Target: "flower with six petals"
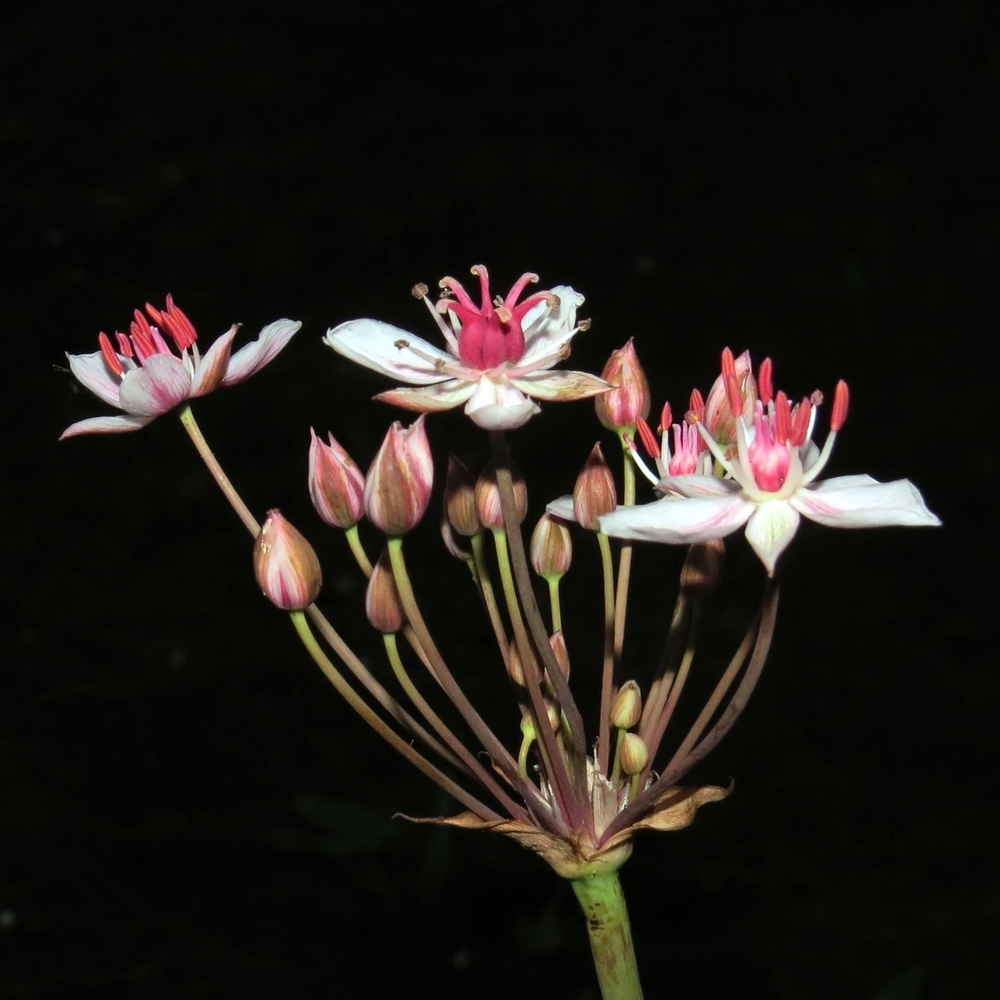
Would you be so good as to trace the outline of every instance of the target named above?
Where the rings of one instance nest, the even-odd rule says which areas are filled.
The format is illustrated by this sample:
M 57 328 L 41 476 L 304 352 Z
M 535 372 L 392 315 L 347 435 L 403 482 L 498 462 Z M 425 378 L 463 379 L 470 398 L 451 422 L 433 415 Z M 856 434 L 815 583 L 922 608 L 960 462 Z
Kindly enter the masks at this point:
M 447 344 L 447 352 L 394 326 L 371 319 L 352 320 L 328 331 L 324 341 L 338 353 L 369 368 L 415 386 L 382 392 L 376 398 L 417 412 L 437 412 L 465 404 L 465 411 L 477 425 L 489 430 L 510 430 L 524 425 L 539 409 L 534 400 L 578 400 L 608 391 L 608 382 L 585 372 L 549 369 L 569 355 L 569 341 L 580 328 L 575 314 L 584 297 L 568 286 L 555 286 L 551 291 L 537 292 L 518 302 L 527 284 L 537 281 L 536 274 L 524 274 L 503 300 L 491 301 L 487 269 L 479 264 L 471 269 L 480 281 L 482 302 L 477 306 L 459 282 L 447 276 L 439 284 L 450 296 L 443 297 L 431 310 Z M 426 301 L 426 287 L 419 285 L 413 292 Z
M 168 294 L 164 311 L 147 304 L 146 315 L 136 309 L 129 334 L 115 333 L 116 344 L 103 332 L 99 334 L 100 351 L 85 355 L 67 355 L 72 373 L 85 387 L 107 403 L 125 412 L 119 415 L 90 418 L 71 424 L 60 437 L 64 438 L 90 433 L 117 433 L 137 430 L 186 400 L 243 381 L 265 366 L 281 351 L 302 324 L 284 318 L 266 326 L 257 339 L 231 355 L 231 348 L 240 324 L 235 324 L 201 356 L 197 346 L 197 333 L 192 323 Z
M 699 420 L 696 425 L 726 478 L 707 475 L 666 475 L 655 484 L 665 498 L 641 506 L 623 507 L 600 518 L 602 532 L 623 539 L 685 544 L 721 538 L 746 525 L 746 537 L 772 576 L 778 559 L 795 534 L 802 516 L 831 527 L 934 526 L 941 523 L 927 508 L 917 488 L 906 479 L 882 484 L 866 475 L 843 476 L 818 483 L 817 478 L 828 461 L 837 432 L 846 418 L 848 399 L 847 385 L 842 380 L 836 388 L 829 434 L 821 452 L 810 439 L 819 393 L 791 407 L 784 392 L 773 393 L 770 360 L 765 361 L 758 376 L 759 398 L 746 397 L 729 349 L 723 355 L 723 376 L 728 404 L 735 418 L 735 454 L 732 458 Z

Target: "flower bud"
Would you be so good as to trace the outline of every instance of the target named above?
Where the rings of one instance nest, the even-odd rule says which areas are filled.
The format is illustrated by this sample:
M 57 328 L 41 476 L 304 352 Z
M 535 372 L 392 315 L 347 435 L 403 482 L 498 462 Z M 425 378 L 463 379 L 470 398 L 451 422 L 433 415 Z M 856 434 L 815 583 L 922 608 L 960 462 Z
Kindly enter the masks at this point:
M 373 569 L 366 592 L 365 607 L 369 621 L 375 629 L 383 633 L 396 633 L 404 626 L 406 619 L 395 582 L 388 548 L 385 548 Z
M 330 433 L 328 445 L 321 440 L 311 428 L 311 443 L 309 453 L 309 490 L 313 504 L 319 515 L 328 525 L 346 530 L 356 524 L 364 514 L 364 478 L 358 466 Z
M 630 729 L 637 725 L 640 720 L 642 712 L 642 700 L 641 693 L 638 683 L 633 680 L 628 680 L 620 688 L 612 708 L 610 719 L 612 726 L 621 729 Z
M 570 532 L 563 522 L 547 514 L 543 514 L 537 524 L 530 541 L 530 557 L 535 573 L 546 579 L 559 579 L 571 568 L 572 548 Z
M 492 530 L 505 528 L 495 465 L 491 462 L 483 471 L 476 482 L 475 495 L 479 518 L 483 526 Z M 518 468 L 512 462 L 511 471 L 515 508 L 518 524 L 524 520 L 527 512 L 527 487 L 525 481 Z
M 725 553 L 725 543 L 721 538 L 707 541 L 695 543 L 690 546 L 681 571 L 680 584 L 683 590 L 705 597 L 715 593 L 720 584 Z
M 259 532 L 254 547 L 254 567 L 256 578 L 265 596 L 278 607 L 287 611 L 300 611 L 310 606 L 319 594 L 322 583 L 322 573 L 318 558 L 309 542 L 276 510 L 271 510 Z
M 482 528 L 477 511 L 475 488 L 475 481 L 466 466 L 454 455 L 450 455 L 449 459 L 446 484 L 444 494 L 444 504 L 447 518 L 454 531 L 463 536 L 470 537 L 478 533 Z
M 526 683 L 523 666 L 519 651 L 516 642 L 512 642 L 508 645 L 507 652 L 507 660 L 506 664 L 508 673 L 512 681 L 520 687 L 525 687 Z
M 741 413 L 752 412 L 758 397 L 757 385 L 752 373 L 752 364 L 749 352 L 744 352 L 735 359 L 727 348 L 723 356 L 723 373 L 716 379 L 705 400 L 704 426 L 718 444 L 725 449 L 735 448 L 736 436 L 735 417 L 730 395 L 735 391 L 740 398 Z
M 582 527 L 596 531 L 600 530 L 599 517 L 615 510 L 617 501 L 615 484 L 611 471 L 604 458 L 599 444 L 596 444 L 576 482 L 573 495 L 573 508 L 575 518 Z
M 638 359 L 631 337 L 627 344 L 621 349 L 613 352 L 602 373 L 602 378 L 613 386 L 611 390 L 595 397 L 596 412 L 599 420 L 606 428 L 616 431 L 634 427 L 640 418 L 645 419 L 649 414 L 651 402 L 648 381 Z
M 620 744 L 618 752 L 618 759 L 622 771 L 625 775 L 633 776 L 642 772 L 648 764 L 649 758 L 648 748 L 642 738 L 634 733 L 625 733 Z
M 365 508 L 369 520 L 389 536 L 399 536 L 416 526 L 424 515 L 430 498 L 433 479 L 433 464 L 422 414 L 411 426 L 405 427 L 397 420 L 390 428 L 385 439 L 368 472 L 364 493 Z
M 568 681 L 570 674 L 570 662 L 568 652 L 562 631 L 560 630 L 552 634 L 549 639 L 549 643 L 563 677 Z

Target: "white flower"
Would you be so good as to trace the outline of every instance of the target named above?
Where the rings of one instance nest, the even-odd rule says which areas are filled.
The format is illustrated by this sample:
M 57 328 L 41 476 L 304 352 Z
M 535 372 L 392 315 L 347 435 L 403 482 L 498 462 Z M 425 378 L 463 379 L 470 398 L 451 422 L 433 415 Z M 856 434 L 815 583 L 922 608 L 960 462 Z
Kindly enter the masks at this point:
M 917 488 L 906 479 L 882 484 L 866 475 L 843 476 L 822 482 L 815 481 L 828 460 L 836 434 L 846 418 L 848 395 L 846 383 L 838 383 L 831 418 L 831 430 L 821 453 L 810 440 L 816 405 L 807 398 L 792 409 L 784 393 L 772 394 L 769 365 L 760 377 L 760 399 L 744 408 L 735 377 L 728 379 L 730 404 L 735 416 L 736 456 L 730 459 L 700 421 L 697 425 L 710 450 L 729 478 L 701 475 L 664 476 L 655 487 L 666 496 L 650 504 L 621 508 L 600 518 L 601 529 L 610 536 L 680 545 L 721 538 L 746 525 L 746 536 L 771 576 L 777 561 L 795 534 L 802 516 L 831 527 L 936 526 L 941 521 L 928 510 Z M 732 355 L 727 351 L 723 361 L 724 375 L 732 367 Z
M 86 355 L 67 355 L 72 373 L 84 386 L 107 403 L 125 412 L 121 415 L 91 418 L 74 423 L 62 433 L 61 439 L 88 433 L 117 433 L 137 430 L 186 400 L 245 380 L 271 361 L 302 325 L 284 318 L 265 327 L 257 339 L 231 356 L 232 342 L 240 326 L 236 324 L 214 342 L 203 357 L 198 351 L 196 329 L 168 294 L 166 308 L 163 312 L 147 304 L 146 311 L 157 325 L 136 309 L 129 336 L 117 332 L 117 351 L 106 333 L 99 334 L 100 351 Z M 172 350 L 162 333 L 169 335 L 180 355 Z
M 446 276 L 439 284 L 456 298 L 442 298 L 435 309 L 428 303 L 447 344 L 446 352 L 396 327 L 371 319 L 350 320 L 327 332 L 325 342 L 346 358 L 418 388 L 399 388 L 379 394 L 376 398 L 418 412 L 436 412 L 465 404 L 465 411 L 475 423 L 488 430 L 510 430 L 524 425 L 539 409 L 534 400 L 575 400 L 603 393 L 610 387 L 604 380 L 583 372 L 548 369 L 569 355 L 569 341 L 581 327 L 576 324 L 576 311 L 585 298 L 569 286 L 559 286 L 517 302 L 527 284 L 538 280 L 536 274 L 524 274 L 504 300 L 491 301 L 487 269 L 479 264 L 471 269 L 480 280 L 483 302 L 477 307 L 459 282 Z M 414 292 L 426 301 L 426 288 L 418 285 Z M 451 325 L 442 316 L 447 312 Z

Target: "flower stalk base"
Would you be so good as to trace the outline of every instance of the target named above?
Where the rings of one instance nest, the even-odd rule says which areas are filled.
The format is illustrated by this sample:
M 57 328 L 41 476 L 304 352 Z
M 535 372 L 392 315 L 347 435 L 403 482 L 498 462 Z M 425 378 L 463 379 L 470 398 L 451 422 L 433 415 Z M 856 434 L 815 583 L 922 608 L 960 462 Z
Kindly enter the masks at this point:
M 603 1000 L 643 1000 L 625 900 L 617 871 L 595 872 L 570 881 L 585 916 L 597 975 Z

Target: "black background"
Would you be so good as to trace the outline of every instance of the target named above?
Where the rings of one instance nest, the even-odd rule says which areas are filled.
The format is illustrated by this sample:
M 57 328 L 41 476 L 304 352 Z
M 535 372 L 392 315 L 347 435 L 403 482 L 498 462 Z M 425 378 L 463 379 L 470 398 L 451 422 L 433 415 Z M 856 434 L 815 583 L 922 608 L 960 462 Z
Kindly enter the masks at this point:
M 62 354 L 94 351 L 97 330 L 126 327 L 133 308 L 173 293 L 208 341 L 239 319 L 250 335 L 282 315 L 305 323 L 283 356 L 248 384 L 198 402 L 201 425 L 254 510 L 278 506 L 314 541 L 326 565 L 325 607 L 350 639 L 376 656 L 347 552 L 310 509 L 303 479 L 309 426 L 332 430 L 364 467 L 395 413 L 368 398 L 389 383 L 334 356 L 318 339 L 329 325 L 367 314 L 434 337 L 409 287 L 486 262 L 502 293 L 524 269 L 584 291 L 593 328 L 576 339 L 572 366 L 599 371 L 609 352 L 634 335 L 658 403 L 711 385 L 723 345 L 775 358 L 777 383 L 796 395 L 850 381 L 854 405 L 829 472 L 913 478 L 944 528 L 836 533 L 807 523 L 782 561 L 783 603 L 776 648 L 749 711 L 695 777 L 737 788 L 681 834 L 641 836 L 624 874 L 647 996 L 908 999 L 992 997 L 997 926 L 996 669 L 991 663 L 996 543 L 997 125 L 1000 49 L 983 4 L 940 5 L 933 13 L 703 8 L 690 16 L 631 2 L 609 9 L 504 2 L 392 12 L 384 5 L 190 5 L 149 0 L 100 19 L 81 8 L 41 7 L 7 22 L 0 37 L 0 243 L 3 255 L 3 606 L 0 925 L 1 994 L 18 998 L 420 996 L 488 998 L 539 988 L 554 997 L 596 997 L 583 927 L 570 892 L 543 864 L 501 838 L 409 826 L 392 814 L 445 815 L 453 806 L 357 723 L 301 651 L 282 616 L 262 600 L 250 574 L 249 543 L 170 416 L 133 435 L 55 441 L 65 425 L 107 409 L 73 384 Z M 427 608 L 474 700 L 485 700 L 508 743 L 517 735 L 495 659 L 481 643 L 463 568 L 440 555 L 433 515 L 410 545 Z M 533 512 L 567 488 L 600 430 L 586 404 L 552 405 L 511 439 L 532 488 Z M 631 662 L 645 664 L 673 595 L 678 553 L 641 550 Z M 721 645 L 752 612 L 763 574 L 738 535 L 728 547 L 732 582 L 714 609 Z M 574 680 L 583 690 L 593 668 L 593 553 L 578 539 Z M 451 446 L 475 463 L 486 449 L 459 412 L 430 421 L 439 471 Z

